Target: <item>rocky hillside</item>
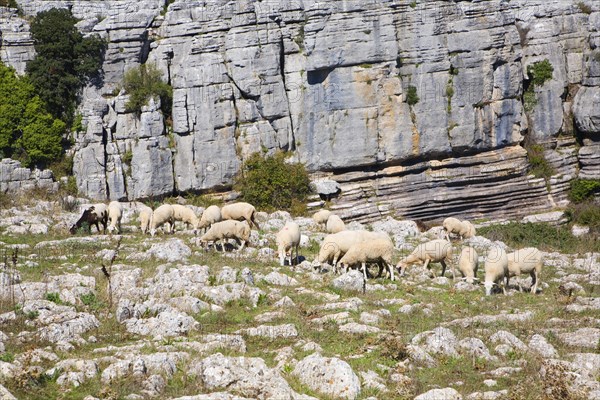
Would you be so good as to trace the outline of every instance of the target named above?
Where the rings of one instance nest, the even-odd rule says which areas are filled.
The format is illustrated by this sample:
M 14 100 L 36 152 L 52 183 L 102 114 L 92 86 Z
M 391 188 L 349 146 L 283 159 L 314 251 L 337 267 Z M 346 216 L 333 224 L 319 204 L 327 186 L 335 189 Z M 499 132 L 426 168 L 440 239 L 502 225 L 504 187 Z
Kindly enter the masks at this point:
M 562 204 L 568 181 L 577 176 L 600 179 L 600 5 L 594 1 L 548 0 L 434 1 L 249 1 L 168 2 L 157 0 L 64 1 L 16 0 L 25 16 L 53 7 L 70 7 L 84 33 L 98 33 L 109 41 L 101 87 L 86 87 L 81 107 L 85 130 L 77 135 L 74 153 L 76 178 L 81 193 L 92 198 L 135 199 L 176 192 L 227 188 L 248 153 L 286 149 L 319 177 L 333 177 L 343 189 L 334 204 L 343 216 L 367 221 L 388 214 L 428 220 L 459 212 L 466 217 L 482 216 L 491 210 L 506 216 Z M 174 90 L 173 116 L 164 116 L 155 102 L 148 105 L 139 117 L 124 110 L 128 94 L 115 92 L 126 70 L 141 63 L 156 63 Z M 1 60 L 21 71 L 33 54 L 27 20 L 4 8 L 0 14 Z M 556 174 L 547 181 L 529 175 L 524 141 L 541 145 Z M 535 86 L 528 71 L 547 59 L 553 68 L 551 78 Z
M 63 211 L 57 202 L 31 202 L 27 205 L 0 210 L 2 269 L 0 273 L 0 397 L 4 399 L 177 399 L 181 400 L 310 399 L 365 399 L 472 400 L 491 399 L 600 400 L 599 253 L 564 254 L 544 251 L 545 262 L 537 295 L 529 293 L 530 277 L 512 278 L 507 297 L 499 293 L 486 297 L 481 286 L 440 276 L 440 265 L 433 264 L 434 280 L 423 267 L 410 267 L 405 276 L 393 282 L 385 278 L 365 280 L 357 270 L 337 277 L 326 264 L 320 271 L 311 266 L 324 235 L 309 218 L 295 218 L 303 233 L 299 265 L 280 267 L 273 250 L 274 235 L 290 217 L 286 212 L 259 213 L 260 231 L 252 231 L 250 247 L 239 253 L 203 249 L 189 230 L 151 238 L 137 232 L 134 206 L 125 205 L 122 235 L 70 236 L 66 231 L 80 213 Z M 394 263 L 422 240 L 438 237 L 440 226 L 421 234 L 415 222 L 386 219 L 368 225 L 352 222 L 350 228 L 387 232 L 397 246 Z M 454 267 L 461 246 L 473 245 L 483 260 L 492 246 L 507 247 L 479 235 L 463 243 L 455 242 Z M 580 244 L 592 245 L 588 238 Z

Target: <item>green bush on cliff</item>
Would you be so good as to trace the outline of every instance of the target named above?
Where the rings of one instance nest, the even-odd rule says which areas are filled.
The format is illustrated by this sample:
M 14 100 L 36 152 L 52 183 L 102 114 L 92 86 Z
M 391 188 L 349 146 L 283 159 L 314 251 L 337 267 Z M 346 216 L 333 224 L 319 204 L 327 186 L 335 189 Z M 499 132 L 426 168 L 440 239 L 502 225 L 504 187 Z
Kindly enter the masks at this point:
M 588 179 L 575 179 L 570 182 L 569 200 L 575 203 L 580 203 L 585 201 L 591 198 L 596 192 L 600 192 L 600 180 Z
M 0 64 L 0 152 L 3 157 L 12 157 L 20 160 L 27 166 L 45 166 L 49 163 L 60 158 L 63 150 L 62 145 L 62 136 L 66 128 L 65 123 L 49 114 L 44 103 L 36 93 L 35 89 L 27 77 L 17 77 L 13 69 Z
M 153 64 L 143 64 L 138 67 L 128 70 L 125 74 L 122 85 L 129 96 L 129 100 L 126 105 L 127 111 L 140 113 L 143 106 L 148 104 L 150 98 L 159 98 L 161 102 L 161 108 L 165 116 L 170 116 L 172 107 L 172 87 L 163 81 L 161 71 Z
M 281 151 L 273 155 L 264 157 L 261 153 L 253 153 L 244 163 L 233 187 L 240 192 L 244 200 L 252 204 L 259 209 L 268 210 L 281 209 L 298 212 L 310 191 L 309 185 L 310 181 L 308 174 L 303 164 L 299 163 L 289 163 L 285 162 L 286 154 Z
M 44 102 L 48 110 L 53 116 L 71 124 L 81 88 L 95 77 L 99 77 L 99 73 L 102 63 L 106 44 L 98 35 L 92 35 L 84 38 L 75 26 L 78 21 L 68 9 L 52 9 L 38 13 L 31 22 L 31 32 L 37 56 L 27 64 L 26 70 L 36 91 Z
M 553 75 L 553 67 L 549 60 L 545 58 L 545 60 L 532 64 L 527 67 L 527 73 L 532 83 L 537 86 L 541 86 L 548 80 L 552 79 Z
M 417 89 L 414 85 L 409 85 L 407 90 L 407 94 L 406 101 L 409 105 L 414 105 L 418 103 L 420 99 L 419 98 L 417 93 Z

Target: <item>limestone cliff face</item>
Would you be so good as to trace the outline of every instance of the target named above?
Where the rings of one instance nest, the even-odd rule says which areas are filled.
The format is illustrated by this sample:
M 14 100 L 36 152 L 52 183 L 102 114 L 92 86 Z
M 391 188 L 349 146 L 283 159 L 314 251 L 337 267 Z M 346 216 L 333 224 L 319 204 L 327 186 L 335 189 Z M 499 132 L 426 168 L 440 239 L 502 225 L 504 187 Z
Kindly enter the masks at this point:
M 568 181 L 576 176 L 600 178 L 600 6 L 596 1 L 546 0 L 434 1 L 228 1 L 175 1 L 166 7 L 163 0 L 61 1 L 19 0 L 20 7 L 29 15 L 46 8 L 71 6 L 82 31 L 99 33 L 109 40 L 102 88 L 86 88 L 81 108 L 87 128 L 75 141 L 75 171 L 81 192 L 93 198 L 131 199 L 182 191 L 228 187 L 246 155 L 259 151 L 288 150 L 320 176 L 330 176 L 342 184 L 342 193 L 335 205 L 344 216 L 365 220 L 389 213 L 428 220 L 453 213 L 474 217 L 492 211 L 507 215 L 549 207 L 564 200 Z M 126 93 L 114 94 L 125 70 L 142 62 L 156 63 L 174 88 L 173 120 L 166 124 L 157 104 L 150 103 L 139 117 L 125 112 Z M 14 15 L 0 18 L 2 60 L 18 67 L 32 53 L 26 23 Z M 526 153 L 521 146 L 526 135 L 546 147 L 546 156 L 557 169 L 548 189 L 545 181 L 527 175 Z M 546 59 L 554 66 L 553 78 L 534 89 L 536 101 L 524 107 L 523 94 L 528 87 L 527 66 Z M 415 87 L 419 102 L 409 105 L 407 100 L 409 87 Z

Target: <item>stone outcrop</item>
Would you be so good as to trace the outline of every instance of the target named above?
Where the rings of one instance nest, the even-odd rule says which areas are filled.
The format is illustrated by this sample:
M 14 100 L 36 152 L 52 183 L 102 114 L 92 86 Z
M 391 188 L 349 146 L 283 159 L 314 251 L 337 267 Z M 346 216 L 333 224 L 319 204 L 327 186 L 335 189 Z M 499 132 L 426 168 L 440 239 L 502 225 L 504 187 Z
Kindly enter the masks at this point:
M 83 33 L 98 33 L 109 40 L 102 86 L 85 88 L 81 109 L 86 130 L 75 138 L 75 172 L 80 192 L 94 198 L 137 199 L 178 192 L 228 188 L 245 157 L 254 152 L 286 150 L 315 173 L 316 180 L 331 179 L 338 183 L 341 191 L 334 200 L 334 208 L 344 217 L 367 221 L 387 215 L 430 220 L 453 214 L 472 219 L 492 210 L 507 217 L 563 204 L 568 182 L 576 176 L 599 178 L 600 114 L 600 5 L 588 1 L 586 7 L 558 0 L 526 0 L 474 2 L 429 1 L 412 4 L 385 0 L 332 2 L 242 1 L 172 2 L 154 0 L 68 1 L 17 0 L 26 16 L 50 7 L 71 7 Z M 173 88 L 173 115 L 166 119 L 153 101 L 138 115 L 126 111 L 127 93 L 115 94 L 125 70 L 145 62 L 156 64 Z M 529 176 L 524 139 L 541 144 L 556 173 L 548 182 Z M 547 59 L 553 66 L 552 78 L 534 88 L 527 74 L 528 67 Z M 2 60 L 16 66 L 26 56 L 18 56 L 9 36 L 3 33 Z M 25 21 L 21 41 L 30 46 Z M 535 101 L 523 101 L 525 91 L 534 93 Z M 575 138 L 578 134 L 585 140 L 579 150 Z
M 15 192 L 21 190 L 28 190 L 38 187 L 52 190 L 56 190 L 58 185 L 53 179 L 52 171 L 48 170 L 41 170 L 37 169 L 31 170 L 28 168 L 22 167 L 20 162 L 9 158 L 5 158 L 0 161 L 0 192 Z

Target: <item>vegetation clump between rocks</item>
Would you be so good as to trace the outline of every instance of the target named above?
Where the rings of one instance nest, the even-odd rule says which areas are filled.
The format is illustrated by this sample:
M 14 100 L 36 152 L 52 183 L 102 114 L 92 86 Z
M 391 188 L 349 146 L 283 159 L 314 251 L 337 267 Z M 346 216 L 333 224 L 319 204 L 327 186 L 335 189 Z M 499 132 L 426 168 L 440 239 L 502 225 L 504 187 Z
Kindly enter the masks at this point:
M 303 164 L 299 163 L 290 163 L 286 161 L 287 154 L 283 152 L 278 152 L 273 155 L 264 157 L 261 153 L 255 153 L 246 159 L 234 185 L 235 190 L 239 190 L 244 200 L 254 205 L 259 209 L 271 210 L 280 209 L 301 213 L 304 207 L 304 203 L 310 191 L 309 185 L 310 181 L 308 174 Z

